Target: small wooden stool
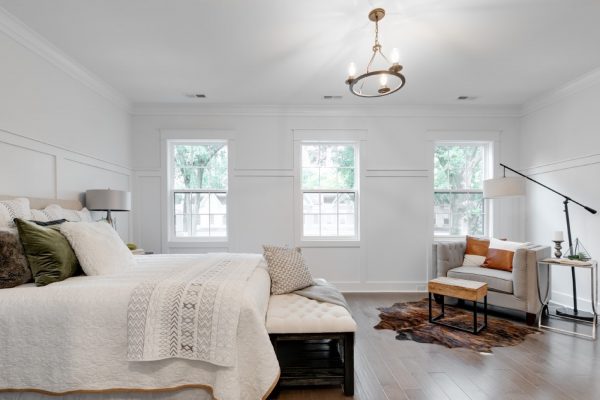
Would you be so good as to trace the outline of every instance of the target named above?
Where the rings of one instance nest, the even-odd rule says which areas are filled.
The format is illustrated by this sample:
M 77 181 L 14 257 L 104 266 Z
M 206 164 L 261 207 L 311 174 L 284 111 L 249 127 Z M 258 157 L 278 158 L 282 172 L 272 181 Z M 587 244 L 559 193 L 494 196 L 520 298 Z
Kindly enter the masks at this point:
M 488 287 L 487 283 L 473 281 L 446 277 L 439 277 L 428 282 L 429 302 L 429 322 L 476 334 L 487 327 L 487 295 Z M 445 316 L 444 301 L 444 296 L 448 296 L 464 300 L 468 300 L 473 302 L 473 329 L 471 330 L 439 321 Z M 432 316 L 432 297 L 433 293 L 442 296 L 441 307 L 441 314 L 435 317 Z M 484 324 L 478 327 L 477 312 L 477 300 L 483 297 L 484 303 Z

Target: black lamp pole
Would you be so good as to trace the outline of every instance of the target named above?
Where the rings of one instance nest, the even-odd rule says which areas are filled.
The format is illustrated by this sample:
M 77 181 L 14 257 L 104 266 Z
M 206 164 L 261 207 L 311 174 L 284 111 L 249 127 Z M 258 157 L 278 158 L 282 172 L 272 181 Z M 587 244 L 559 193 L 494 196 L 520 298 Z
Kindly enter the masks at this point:
M 573 256 L 573 248 L 568 203 L 572 202 L 580 206 L 592 214 L 596 214 L 598 212 L 590 207 L 584 205 L 536 180 L 513 169 L 501 163 L 499 165 L 551 191 L 564 198 L 563 202 L 566 219 L 569 250 L 569 255 Z M 575 268 L 571 267 L 573 297 L 573 310 L 562 308 L 557 309 L 556 313 L 563 316 L 590 321 L 593 321 L 593 315 L 594 314 L 578 310 L 577 303 L 577 291 L 575 275 Z

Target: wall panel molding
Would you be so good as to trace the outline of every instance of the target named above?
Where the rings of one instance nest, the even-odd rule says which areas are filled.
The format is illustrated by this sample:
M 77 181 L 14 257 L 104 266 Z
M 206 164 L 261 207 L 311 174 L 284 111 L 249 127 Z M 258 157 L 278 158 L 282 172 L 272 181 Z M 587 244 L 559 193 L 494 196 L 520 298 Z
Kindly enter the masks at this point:
M 561 160 L 529 167 L 525 168 L 520 171 L 529 175 L 539 175 L 559 171 L 584 167 L 592 165 L 600 164 L 600 154 L 590 154 L 588 155 Z

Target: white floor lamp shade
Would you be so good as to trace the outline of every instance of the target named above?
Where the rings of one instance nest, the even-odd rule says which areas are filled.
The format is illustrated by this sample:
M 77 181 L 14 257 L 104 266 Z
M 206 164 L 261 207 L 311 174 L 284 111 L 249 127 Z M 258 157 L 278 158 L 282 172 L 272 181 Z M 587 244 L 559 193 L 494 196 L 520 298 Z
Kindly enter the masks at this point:
M 502 177 L 500 178 L 496 178 L 484 180 L 483 185 L 483 197 L 492 199 L 496 198 L 521 196 L 525 195 L 525 181 L 520 177 Z

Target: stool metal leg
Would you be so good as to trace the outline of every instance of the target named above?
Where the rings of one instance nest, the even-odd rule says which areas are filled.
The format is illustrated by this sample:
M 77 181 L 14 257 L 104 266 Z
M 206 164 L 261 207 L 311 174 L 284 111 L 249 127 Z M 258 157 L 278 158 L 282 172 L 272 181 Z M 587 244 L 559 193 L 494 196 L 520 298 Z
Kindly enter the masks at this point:
M 473 325 L 473 333 L 476 334 L 478 330 L 477 311 L 477 300 L 473 301 L 473 320 L 474 318 Z

